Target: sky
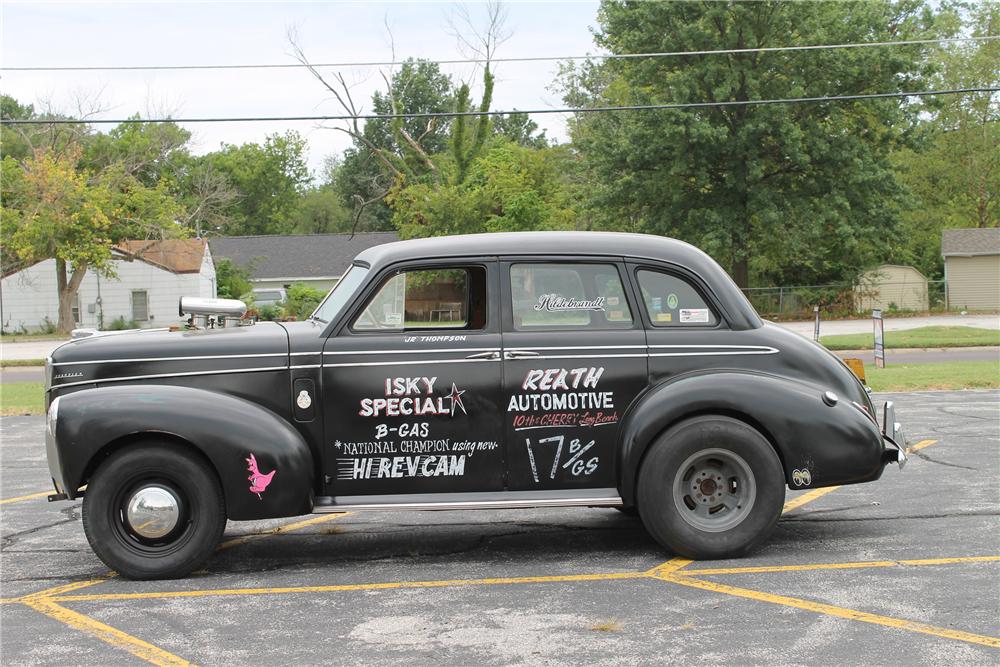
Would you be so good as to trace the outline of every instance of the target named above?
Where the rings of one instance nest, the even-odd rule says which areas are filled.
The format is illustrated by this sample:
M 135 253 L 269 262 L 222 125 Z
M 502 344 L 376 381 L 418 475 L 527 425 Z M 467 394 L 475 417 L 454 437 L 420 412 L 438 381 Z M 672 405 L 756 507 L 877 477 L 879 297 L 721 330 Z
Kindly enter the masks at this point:
M 447 27 L 458 3 L 444 2 L 153 2 L 60 2 L 5 0 L 0 7 L 0 66 L 39 66 L 294 63 L 286 32 L 293 27 L 309 59 L 314 62 L 351 62 L 390 59 L 391 51 L 385 22 L 390 26 L 398 58 L 452 59 L 464 57 Z M 86 109 L 100 108 L 98 117 L 161 114 L 177 117 L 335 114 L 342 111 L 322 85 L 302 69 L 271 70 L 145 71 L 129 72 L 2 72 L 0 90 L 23 102 L 73 115 L 82 99 Z M 498 50 L 498 57 L 586 55 L 599 52 L 591 37 L 598 7 L 596 0 L 564 2 L 507 2 L 509 38 Z M 261 142 L 269 134 L 295 128 L 308 139 L 310 168 L 317 171 L 325 155 L 340 153 L 348 144 L 347 135 L 306 122 L 191 124 L 194 153 L 216 150 L 221 143 Z M 493 109 L 562 107 L 558 93 L 550 91 L 559 63 L 498 63 Z M 353 86 L 352 95 L 369 112 L 371 92 L 384 86 L 378 68 L 339 68 Z M 534 118 L 551 138 L 565 140 L 565 117 L 554 114 Z M 441 66 L 456 79 L 467 80 L 475 74 L 472 64 Z M 486 16 L 484 3 L 464 3 L 474 20 Z

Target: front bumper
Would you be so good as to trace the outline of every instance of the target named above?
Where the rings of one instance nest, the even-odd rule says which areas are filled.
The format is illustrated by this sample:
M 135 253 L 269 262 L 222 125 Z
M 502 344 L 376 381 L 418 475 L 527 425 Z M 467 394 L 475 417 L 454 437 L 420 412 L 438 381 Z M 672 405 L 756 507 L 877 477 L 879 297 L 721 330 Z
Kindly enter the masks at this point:
M 893 401 L 886 401 L 883 408 L 883 423 L 882 432 L 883 440 L 893 448 L 886 447 L 883 452 L 883 463 L 897 463 L 902 470 L 907 460 L 906 451 L 906 441 L 901 425 L 897 420 Z

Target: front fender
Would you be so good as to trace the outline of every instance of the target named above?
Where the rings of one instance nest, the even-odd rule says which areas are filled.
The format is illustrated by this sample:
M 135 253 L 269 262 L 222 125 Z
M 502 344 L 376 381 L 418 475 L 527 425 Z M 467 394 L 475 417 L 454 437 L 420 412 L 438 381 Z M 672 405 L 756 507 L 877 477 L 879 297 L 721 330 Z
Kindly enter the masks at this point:
M 257 519 L 301 515 L 312 511 L 313 456 L 308 446 L 294 428 L 275 413 L 245 399 L 201 389 L 166 385 L 133 385 L 84 390 L 62 396 L 50 411 L 47 441 L 49 467 L 57 487 L 71 499 L 79 495 L 77 489 L 86 481 L 84 477 L 110 445 L 145 434 L 163 434 L 184 440 L 200 451 L 212 464 L 219 477 L 225 496 L 228 518 L 238 520 Z M 248 459 L 252 453 L 263 475 L 275 471 L 270 482 L 259 494 L 250 490 Z
M 635 487 L 639 466 L 648 447 L 668 428 L 683 419 L 703 414 L 722 414 L 742 419 L 762 432 L 774 446 L 783 465 L 787 484 L 797 480 L 795 488 L 818 487 L 873 480 L 879 477 L 883 468 L 883 442 L 877 424 L 849 400 L 841 398 L 833 407 L 823 402 L 823 394 L 827 388 L 796 380 L 756 372 L 722 371 L 678 376 L 649 390 L 630 411 L 623 431 L 619 462 L 621 496 L 627 505 L 635 502 Z M 808 483 L 792 471 L 809 469 Z

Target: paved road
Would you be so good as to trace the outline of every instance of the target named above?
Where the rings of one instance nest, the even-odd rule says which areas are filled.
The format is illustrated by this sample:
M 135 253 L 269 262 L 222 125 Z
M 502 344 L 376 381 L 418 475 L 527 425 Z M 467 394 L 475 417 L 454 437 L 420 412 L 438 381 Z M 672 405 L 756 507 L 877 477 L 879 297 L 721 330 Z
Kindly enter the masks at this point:
M 7 360 L 40 359 L 44 359 L 57 347 L 68 341 L 64 340 L 43 340 L 39 341 L 28 341 L 13 343 L 4 343 L 0 344 L 0 358 Z
M 671 557 L 650 540 L 638 520 L 607 509 L 350 514 L 317 517 L 305 525 L 299 519 L 229 524 L 226 545 L 202 571 L 182 581 L 131 582 L 111 577 L 88 548 L 80 525 L 80 502 L 46 503 L 43 497 L 11 502 L 11 498 L 46 490 L 42 418 L 2 418 L 2 587 L 3 659 L 5 665 L 142 664 L 136 653 L 155 664 L 177 664 L 178 657 L 202 664 L 485 665 L 785 664 L 996 665 L 1000 640 L 998 475 L 1000 471 L 1000 392 L 911 393 L 893 396 L 912 442 L 938 441 L 914 454 L 904 472 L 891 466 L 880 481 L 795 498 L 803 504 L 788 511 L 768 543 L 749 557 L 738 561 L 692 563 L 674 573 L 658 568 Z M 77 589 L 13 603 L 9 599 L 67 584 Z
M 1000 329 L 1000 315 L 935 315 L 933 316 L 893 318 L 889 315 L 884 321 L 884 331 L 899 331 L 929 326 L 966 326 L 990 329 Z M 872 333 L 872 319 L 840 320 L 821 321 L 821 336 L 843 334 Z M 812 338 L 814 330 L 813 320 L 806 322 L 780 322 L 779 324 L 800 334 Z

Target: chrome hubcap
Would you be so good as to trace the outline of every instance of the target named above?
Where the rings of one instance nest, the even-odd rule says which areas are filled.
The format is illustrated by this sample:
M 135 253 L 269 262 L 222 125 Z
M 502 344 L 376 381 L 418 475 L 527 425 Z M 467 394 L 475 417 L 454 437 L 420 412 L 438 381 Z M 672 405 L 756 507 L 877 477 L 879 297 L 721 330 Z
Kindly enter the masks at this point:
M 752 508 L 756 498 L 755 478 L 749 466 L 743 458 L 731 451 L 718 448 L 713 448 L 698 452 L 687 458 L 678 470 L 673 483 L 673 500 L 678 511 L 685 522 L 698 529 L 709 532 L 721 532 L 733 528 L 744 520 Z
M 143 487 L 135 491 L 128 501 L 126 507 L 126 519 L 132 531 L 140 537 L 148 539 L 158 539 L 167 536 L 177 527 L 180 515 L 180 505 L 176 496 L 168 489 L 158 485 Z

